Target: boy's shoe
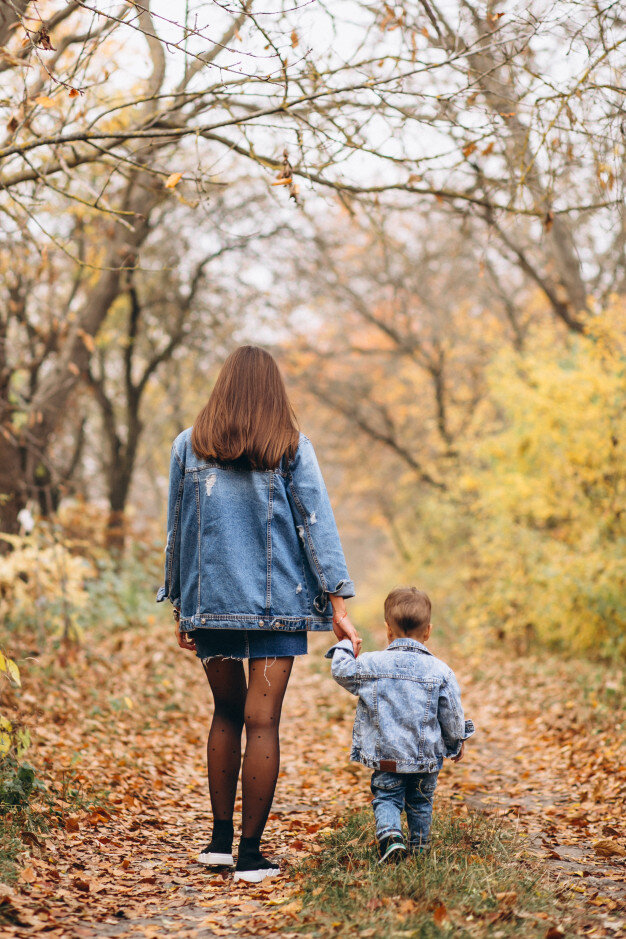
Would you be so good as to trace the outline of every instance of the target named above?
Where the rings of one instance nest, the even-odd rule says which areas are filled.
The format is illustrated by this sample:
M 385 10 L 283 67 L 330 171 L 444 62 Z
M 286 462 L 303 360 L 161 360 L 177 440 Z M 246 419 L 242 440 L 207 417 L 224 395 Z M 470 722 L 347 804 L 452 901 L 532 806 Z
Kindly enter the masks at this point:
M 259 883 L 267 878 L 277 876 L 280 872 L 280 868 L 276 862 L 270 861 L 259 853 L 255 856 L 246 856 L 238 858 L 234 877 L 234 881 L 243 881 L 251 883 Z
M 388 837 L 380 840 L 379 845 L 380 858 L 379 864 L 397 863 L 406 857 L 407 853 L 407 849 L 404 840 L 400 834 L 393 834 Z

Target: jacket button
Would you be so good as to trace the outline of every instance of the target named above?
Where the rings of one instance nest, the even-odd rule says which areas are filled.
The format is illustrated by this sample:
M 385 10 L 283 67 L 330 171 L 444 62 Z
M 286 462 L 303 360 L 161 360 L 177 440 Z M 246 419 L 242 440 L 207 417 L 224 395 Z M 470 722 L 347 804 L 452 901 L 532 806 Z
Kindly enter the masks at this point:
M 263 620 L 259 620 L 259 624 L 258 622 L 259 627 L 263 627 L 264 626 L 264 622 Z
M 206 618 L 204 617 L 202 617 L 200 621 L 203 626 L 206 622 Z

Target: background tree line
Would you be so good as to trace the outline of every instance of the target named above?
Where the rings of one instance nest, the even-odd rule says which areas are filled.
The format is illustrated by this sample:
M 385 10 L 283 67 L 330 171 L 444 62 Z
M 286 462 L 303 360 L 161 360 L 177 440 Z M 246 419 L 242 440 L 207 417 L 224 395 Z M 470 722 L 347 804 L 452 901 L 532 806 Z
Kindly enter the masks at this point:
M 452 3 L 261 5 L 245 2 L 167 8 L 153 3 L 12 2 L 0 10 L 1 127 L 0 154 L 0 530 L 17 533 L 19 511 L 29 504 L 47 518 L 74 498 L 106 502 L 105 541 L 116 551 L 161 511 L 168 440 L 191 420 L 223 356 L 239 341 L 261 341 L 276 347 L 288 370 L 305 425 L 315 427 L 325 462 L 336 467 L 336 490 L 399 575 L 432 579 L 456 616 L 527 645 L 535 638 L 610 652 L 622 650 L 626 615 L 623 604 L 623 298 L 625 286 L 623 59 L 626 25 L 618 5 L 607 2 Z

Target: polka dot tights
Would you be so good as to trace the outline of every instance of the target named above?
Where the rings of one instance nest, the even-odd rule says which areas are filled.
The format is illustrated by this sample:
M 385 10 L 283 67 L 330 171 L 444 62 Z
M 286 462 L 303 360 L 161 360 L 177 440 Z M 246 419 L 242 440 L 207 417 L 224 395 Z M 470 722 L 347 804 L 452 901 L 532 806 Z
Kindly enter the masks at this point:
M 259 839 L 262 835 L 272 804 L 280 762 L 279 727 L 282 705 L 294 658 L 254 659 L 249 661 L 249 674 L 247 686 L 243 662 L 231 659 L 211 658 L 204 665 L 214 699 L 214 714 L 207 745 L 207 761 L 210 796 L 214 819 L 221 821 L 232 819 L 241 760 L 242 730 L 246 727 L 246 744 L 242 772 L 242 837 Z

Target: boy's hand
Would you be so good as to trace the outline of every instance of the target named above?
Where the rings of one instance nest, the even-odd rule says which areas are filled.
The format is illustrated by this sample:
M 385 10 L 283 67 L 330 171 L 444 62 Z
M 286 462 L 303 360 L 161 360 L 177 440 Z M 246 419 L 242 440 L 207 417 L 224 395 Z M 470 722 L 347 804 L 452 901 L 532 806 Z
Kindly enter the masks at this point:
M 456 756 L 451 758 L 453 763 L 457 763 L 463 760 L 464 753 L 465 741 L 463 741 L 459 752 Z

